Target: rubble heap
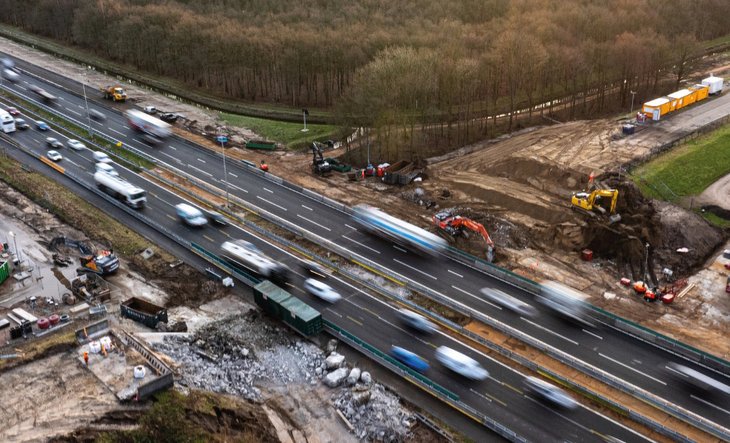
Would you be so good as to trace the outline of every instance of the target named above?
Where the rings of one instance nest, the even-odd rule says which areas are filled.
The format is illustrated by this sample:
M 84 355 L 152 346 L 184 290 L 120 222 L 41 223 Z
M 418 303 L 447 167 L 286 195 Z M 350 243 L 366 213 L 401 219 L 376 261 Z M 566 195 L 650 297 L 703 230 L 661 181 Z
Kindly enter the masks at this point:
M 342 389 L 336 392 L 332 397 L 334 405 L 344 414 L 354 428 L 354 433 L 360 440 L 388 442 L 402 441 L 406 439 L 416 419 L 412 412 L 402 407 L 399 398 L 393 394 L 385 390 L 383 386 L 378 384 L 366 385 L 360 383 L 349 389 Z

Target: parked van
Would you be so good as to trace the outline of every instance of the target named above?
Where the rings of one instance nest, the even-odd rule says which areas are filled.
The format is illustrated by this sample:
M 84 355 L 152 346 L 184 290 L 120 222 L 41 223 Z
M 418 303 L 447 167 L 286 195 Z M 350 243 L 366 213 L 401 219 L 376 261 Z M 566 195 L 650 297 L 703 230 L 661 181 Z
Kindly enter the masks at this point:
M 115 169 L 114 167 L 107 163 L 96 163 L 95 168 L 96 168 L 96 172 L 101 172 L 106 173 L 113 176 L 117 176 L 119 175 Z
M 182 203 L 175 206 L 177 214 L 182 220 L 185 223 L 191 226 L 197 227 L 204 226 L 208 221 L 201 210 L 190 205 L 185 203 Z
M 447 368 L 467 378 L 474 380 L 485 380 L 489 375 L 488 371 L 481 366 L 477 361 L 460 352 L 448 347 L 442 346 L 436 350 L 436 359 Z

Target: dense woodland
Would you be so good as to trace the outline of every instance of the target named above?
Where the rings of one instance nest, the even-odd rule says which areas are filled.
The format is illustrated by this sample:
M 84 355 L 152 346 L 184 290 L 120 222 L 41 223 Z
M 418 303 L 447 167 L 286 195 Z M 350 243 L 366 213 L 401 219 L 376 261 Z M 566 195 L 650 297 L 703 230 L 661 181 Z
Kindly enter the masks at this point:
M 522 125 L 535 114 L 574 118 L 629 107 L 630 90 L 639 91 L 637 101 L 679 85 L 709 41 L 730 33 L 730 1 L 722 0 L 273 0 L 0 0 L 0 21 L 156 75 L 173 78 L 220 95 L 244 100 L 332 108 L 349 126 L 374 128 L 380 145 L 407 147 L 398 154 L 427 155 L 444 147 L 457 146 Z M 505 119 L 481 118 L 506 113 Z M 670 77 L 670 84 L 660 83 Z

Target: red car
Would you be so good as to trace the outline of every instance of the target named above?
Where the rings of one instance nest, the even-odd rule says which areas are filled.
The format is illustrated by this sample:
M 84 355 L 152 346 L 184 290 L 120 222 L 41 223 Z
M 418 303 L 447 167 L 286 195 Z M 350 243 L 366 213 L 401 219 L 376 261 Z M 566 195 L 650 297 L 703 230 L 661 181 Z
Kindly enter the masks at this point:
M 9 107 L 6 109 L 9 114 L 13 116 L 17 116 L 20 115 L 20 111 L 19 111 L 14 107 Z

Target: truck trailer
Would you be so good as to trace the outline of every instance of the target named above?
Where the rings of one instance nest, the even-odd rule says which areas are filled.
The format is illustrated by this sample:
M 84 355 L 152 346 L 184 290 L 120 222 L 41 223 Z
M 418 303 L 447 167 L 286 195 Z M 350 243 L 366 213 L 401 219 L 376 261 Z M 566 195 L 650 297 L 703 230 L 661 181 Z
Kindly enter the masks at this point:
M 277 319 L 281 320 L 306 337 L 317 334 L 323 330 L 323 324 L 321 314 L 316 310 L 305 303 L 269 281 L 264 281 L 253 287 L 254 298 L 255 302 L 268 314 Z
M 128 110 L 124 113 L 131 127 L 138 131 L 160 138 L 165 138 L 171 135 L 170 125 L 157 118 L 137 110 Z
M 116 198 L 133 208 L 138 209 L 143 208 L 146 202 L 146 191 L 128 182 L 117 176 L 113 176 L 103 172 L 95 172 L 94 179 L 97 185 L 100 189 Z
M 168 317 L 166 309 L 139 298 L 132 297 L 121 304 L 121 315 L 143 324 L 154 329 L 159 322 L 168 323 Z

